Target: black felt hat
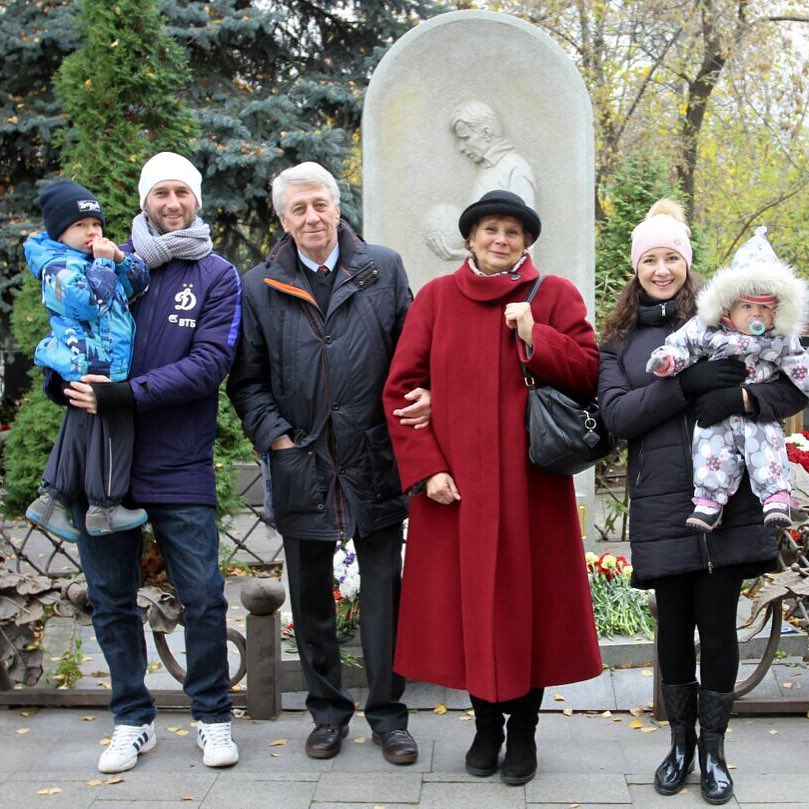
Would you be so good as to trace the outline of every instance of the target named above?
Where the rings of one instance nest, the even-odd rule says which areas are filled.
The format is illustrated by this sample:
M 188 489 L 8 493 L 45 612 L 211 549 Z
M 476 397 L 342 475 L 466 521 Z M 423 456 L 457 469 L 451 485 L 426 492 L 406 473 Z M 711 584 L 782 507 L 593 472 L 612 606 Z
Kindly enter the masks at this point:
M 531 236 L 530 243 L 535 242 L 541 231 L 541 221 L 536 211 L 526 205 L 522 198 L 517 194 L 504 190 L 497 190 L 486 193 L 476 202 L 470 205 L 464 210 L 459 219 L 459 229 L 462 236 L 467 239 L 473 225 L 483 217 L 488 216 L 510 216 L 519 220 Z
M 88 217 L 96 218 L 105 226 L 105 219 L 101 205 L 94 195 L 87 189 L 69 180 L 62 180 L 54 183 L 45 189 L 39 199 L 39 204 L 42 211 L 46 231 L 51 239 L 57 240 L 68 227 L 78 220 Z

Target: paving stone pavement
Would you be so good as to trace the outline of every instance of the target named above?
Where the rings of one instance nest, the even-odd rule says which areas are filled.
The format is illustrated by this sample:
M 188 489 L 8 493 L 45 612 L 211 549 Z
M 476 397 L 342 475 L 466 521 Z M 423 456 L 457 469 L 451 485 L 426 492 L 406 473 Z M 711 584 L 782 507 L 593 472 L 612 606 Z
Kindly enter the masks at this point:
M 234 719 L 233 732 L 241 751 L 241 763 L 227 770 L 206 769 L 196 746 L 193 722 L 186 711 L 162 711 L 157 718 L 158 746 L 140 759 L 136 769 L 115 777 L 98 774 L 96 764 L 103 738 L 112 730 L 106 710 L 0 708 L 0 794 L 6 807 L 32 806 L 164 809 L 190 807 L 205 809 L 324 809 L 420 807 L 424 809 L 515 809 L 526 807 L 704 807 L 695 774 L 681 794 L 666 799 L 656 795 L 651 784 L 653 772 L 668 747 L 668 728 L 653 721 L 648 712 L 651 680 L 635 668 L 619 673 L 625 681 L 620 704 L 612 711 L 588 711 L 578 706 L 602 701 L 606 680 L 590 680 L 595 692 L 588 698 L 587 684 L 548 690 L 538 730 L 539 769 L 535 780 L 521 787 L 504 786 L 497 775 L 482 779 L 469 776 L 462 765 L 475 729 L 464 694 L 421 684 L 411 684 L 405 698 L 412 707 L 409 728 L 421 746 L 418 762 L 399 768 L 384 761 L 362 716 L 355 716 L 339 757 L 329 760 L 311 760 L 304 754 L 304 740 L 313 726 L 306 712 L 289 708 L 303 705 L 304 694 L 285 694 L 285 710 L 276 721 L 256 721 L 244 716 Z M 809 720 L 801 715 L 770 717 L 733 717 L 725 745 L 736 783 L 736 796 L 728 806 L 809 808 L 809 778 L 804 763 L 809 743 Z M 632 707 L 647 709 L 641 717 L 628 713 Z M 434 711 L 437 703 L 448 706 L 445 714 Z M 355 690 L 355 698 L 362 701 L 362 689 Z M 561 712 L 571 706 L 572 716 Z
M 142 757 L 134 771 L 108 777 L 95 770 L 102 740 L 111 732 L 110 714 L 100 709 L 0 709 L 0 808 L 39 806 L 163 809 L 189 807 L 208 809 L 334 809 L 343 808 L 506 809 L 526 807 L 704 807 L 696 773 L 681 794 L 664 799 L 651 788 L 652 774 L 668 747 L 668 728 L 653 721 L 649 713 L 653 686 L 650 667 L 608 669 L 592 681 L 548 689 L 538 731 L 539 768 L 536 778 L 526 786 L 508 787 L 495 776 L 481 779 L 470 776 L 463 769 L 464 754 L 475 732 L 466 694 L 426 684 L 411 684 L 404 698 L 412 708 L 410 728 L 421 748 L 416 764 L 399 768 L 384 761 L 362 716 L 355 717 L 340 756 L 324 762 L 307 758 L 303 744 L 312 726 L 301 692 L 284 693 L 282 717 L 272 721 L 257 721 L 238 715 L 232 728 L 241 751 L 241 763 L 227 771 L 204 768 L 191 719 L 186 711 L 161 711 L 157 719 L 158 747 Z M 736 795 L 728 806 L 809 808 L 809 779 L 804 762 L 809 738 L 809 720 L 799 713 L 791 716 L 733 717 L 725 745 L 736 783 Z M 751 697 L 785 702 L 809 692 L 809 669 L 798 657 L 777 662 Z M 79 630 L 86 660 L 78 689 L 109 686 L 104 664 L 91 629 Z M 53 622 L 53 655 L 64 649 L 77 628 Z M 155 664 L 146 681 L 153 688 L 177 687 L 165 670 Z M 235 591 L 230 596 L 229 624 L 243 630 L 244 614 Z M 628 543 L 598 543 L 587 549 L 628 553 Z M 169 638 L 178 660 L 183 658 L 180 632 Z M 351 692 L 361 705 L 366 692 L 361 687 Z M 276 541 L 269 549 L 268 557 L 281 551 Z M 149 661 L 158 661 L 149 638 Z M 743 669 L 751 670 L 756 661 L 742 661 Z M 446 713 L 435 713 L 436 705 L 446 706 Z

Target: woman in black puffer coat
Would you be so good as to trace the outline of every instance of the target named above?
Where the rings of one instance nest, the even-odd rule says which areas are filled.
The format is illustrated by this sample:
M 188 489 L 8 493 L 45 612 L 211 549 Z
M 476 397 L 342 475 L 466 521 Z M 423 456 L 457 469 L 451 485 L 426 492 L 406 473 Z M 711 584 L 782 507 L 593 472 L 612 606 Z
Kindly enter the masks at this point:
M 738 490 L 725 507 L 721 526 L 711 534 L 695 531 L 684 525 L 692 511 L 693 479 L 691 444 L 696 419 L 706 427 L 736 413 L 760 421 L 780 420 L 804 408 L 807 399 L 782 375 L 771 383 L 741 386 L 746 369 L 736 358 L 699 363 L 671 378 L 658 378 L 644 371 L 651 352 L 696 312 L 697 281 L 691 270 L 690 233 L 678 204 L 661 199 L 632 233 L 632 263 L 635 274 L 624 289 L 613 312 L 606 319 L 602 336 L 599 399 L 604 420 L 614 436 L 628 440 L 628 471 L 630 491 L 630 538 L 634 586 L 655 589 L 658 612 L 657 638 L 664 699 L 671 726 L 672 748 L 655 773 L 655 789 L 666 796 L 678 792 L 692 768 L 697 741 L 695 725 L 700 718 L 699 756 L 703 797 L 711 804 L 726 803 L 733 795 L 733 784 L 724 758 L 723 740 L 731 710 L 739 658 L 736 631 L 736 608 L 743 580 L 772 569 L 778 556 L 774 530 L 764 528 L 761 504 L 752 493 L 746 472 Z M 696 680 L 695 627 L 700 635 L 700 685 Z

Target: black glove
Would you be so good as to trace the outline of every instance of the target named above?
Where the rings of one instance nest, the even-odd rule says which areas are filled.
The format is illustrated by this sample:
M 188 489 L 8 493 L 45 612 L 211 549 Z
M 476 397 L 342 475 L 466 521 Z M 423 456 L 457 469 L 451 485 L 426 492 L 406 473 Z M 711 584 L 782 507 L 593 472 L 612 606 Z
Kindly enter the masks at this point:
M 64 394 L 62 390 L 69 385 L 57 372 L 50 368 L 44 367 L 44 377 L 42 385 L 42 389 L 48 399 L 58 405 L 62 406 L 66 406 L 71 403 Z
M 747 373 L 745 365 L 741 360 L 734 358 L 726 358 L 721 360 L 709 361 L 701 361 L 683 370 L 677 375 L 683 395 L 688 399 L 692 399 L 708 392 L 724 388 L 737 387 L 745 380 Z
M 128 382 L 95 383 L 91 383 L 91 387 L 96 397 L 97 412 L 101 414 L 115 410 L 135 408 L 135 399 L 131 387 Z
M 744 403 L 741 386 L 723 388 L 718 390 L 711 391 L 697 398 L 694 403 L 694 407 L 697 417 L 697 422 L 700 427 L 709 427 L 732 415 L 753 415 L 745 412 Z

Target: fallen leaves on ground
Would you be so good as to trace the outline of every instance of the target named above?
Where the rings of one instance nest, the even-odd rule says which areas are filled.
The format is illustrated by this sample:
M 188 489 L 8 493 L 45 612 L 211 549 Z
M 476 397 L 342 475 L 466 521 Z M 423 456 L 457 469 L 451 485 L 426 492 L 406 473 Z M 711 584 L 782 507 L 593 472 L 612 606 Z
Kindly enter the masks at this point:
M 557 693 L 558 694 L 554 694 L 553 699 L 556 701 L 565 701 L 565 697 L 561 694 Z
M 85 782 L 87 786 L 95 787 L 99 786 L 103 783 L 101 779 L 92 779 Z
M 289 740 L 288 738 L 279 738 L 270 742 L 270 746 L 282 746 L 287 744 Z
M 644 709 L 638 705 L 633 707 L 628 710 L 630 714 L 635 717 L 644 715 Z
M 446 705 L 442 703 L 439 703 L 434 706 L 433 713 L 440 715 L 446 714 L 448 709 Z
M 26 728 L 20 728 L 16 729 L 16 733 L 19 735 L 24 735 L 30 732 L 30 728 L 24 727 Z
M 58 787 L 50 787 L 48 788 L 44 788 L 37 790 L 37 795 L 48 796 L 52 796 L 60 793 L 64 790 Z
M 570 708 L 564 708 L 562 712 L 564 716 L 565 716 L 569 717 L 573 715 L 573 710 Z

